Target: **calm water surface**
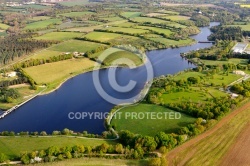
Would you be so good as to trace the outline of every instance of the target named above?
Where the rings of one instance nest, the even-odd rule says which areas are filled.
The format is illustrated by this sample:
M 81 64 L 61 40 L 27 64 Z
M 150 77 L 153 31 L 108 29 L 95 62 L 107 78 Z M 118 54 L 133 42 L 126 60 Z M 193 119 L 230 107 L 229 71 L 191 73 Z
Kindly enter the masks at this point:
M 18 132 L 23 131 L 45 131 L 50 133 L 54 130 L 61 130 L 65 128 L 68 128 L 75 131 L 83 131 L 85 130 L 91 133 L 99 134 L 105 130 L 104 125 L 104 119 L 93 119 L 87 118 L 79 120 L 70 120 L 67 115 L 71 112 L 101 112 L 103 113 L 108 112 L 115 106 L 107 102 L 98 94 L 94 86 L 92 76 L 93 72 L 89 72 L 77 76 L 67 81 L 56 91 L 47 95 L 39 96 L 7 116 L 3 119 L 0 119 L 0 132 L 5 130 Z M 207 43 L 203 44 L 198 43 L 190 46 L 172 49 L 165 49 L 146 52 L 148 57 L 153 66 L 154 72 L 154 77 L 158 77 L 162 75 L 173 74 L 188 68 L 195 67 L 180 57 L 180 53 L 182 53 L 207 47 L 211 47 L 212 44 Z M 137 82 L 136 86 L 130 93 L 117 93 L 110 85 L 108 79 L 108 74 L 109 70 L 115 70 L 113 69 L 106 69 L 100 70 L 100 82 L 107 93 L 119 99 L 127 99 L 139 93 L 143 87 L 147 79 L 146 76 L 146 70 L 144 66 L 135 69 L 119 68 L 116 73 L 116 80 L 121 85 L 127 85 L 130 80 L 133 80 Z M 207 40 L 207 36 L 211 34 L 209 27 L 201 28 L 201 33 L 191 37 L 199 41 Z M 211 23 L 211 26 L 215 26 L 219 23 Z

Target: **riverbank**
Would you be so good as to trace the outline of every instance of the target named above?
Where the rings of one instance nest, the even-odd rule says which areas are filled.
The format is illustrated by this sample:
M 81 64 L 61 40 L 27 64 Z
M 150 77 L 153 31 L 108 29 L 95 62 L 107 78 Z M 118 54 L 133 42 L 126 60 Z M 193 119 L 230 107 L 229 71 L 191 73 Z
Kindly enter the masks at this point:
M 43 93 L 40 95 L 46 95 L 51 93 L 59 89 L 64 83 L 73 78 L 77 76 L 82 74 L 91 72 L 99 70 L 107 69 L 112 68 L 127 68 L 130 66 L 103 66 L 98 64 L 93 67 L 86 69 L 83 70 L 85 71 L 77 72 L 70 75 L 72 76 L 68 77 L 67 77 L 62 80 L 51 83 L 47 86 L 47 90 Z M 141 66 L 145 65 L 148 61 L 148 59 L 146 55 L 144 54 L 146 53 L 141 53 L 143 54 L 141 58 L 142 62 L 141 63 L 136 65 L 135 68 L 141 67 Z M 96 61 L 95 63 L 97 63 Z

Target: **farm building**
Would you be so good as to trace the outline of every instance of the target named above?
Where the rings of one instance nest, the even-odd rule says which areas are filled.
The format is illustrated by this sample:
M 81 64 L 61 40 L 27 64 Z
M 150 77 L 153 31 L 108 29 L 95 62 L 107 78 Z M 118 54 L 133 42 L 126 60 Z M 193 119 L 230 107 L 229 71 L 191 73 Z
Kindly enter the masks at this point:
M 6 77 L 15 77 L 17 74 L 17 72 L 8 72 L 10 73 L 6 73 Z
M 247 74 L 243 71 L 239 70 L 236 70 L 232 72 L 235 74 L 245 76 Z

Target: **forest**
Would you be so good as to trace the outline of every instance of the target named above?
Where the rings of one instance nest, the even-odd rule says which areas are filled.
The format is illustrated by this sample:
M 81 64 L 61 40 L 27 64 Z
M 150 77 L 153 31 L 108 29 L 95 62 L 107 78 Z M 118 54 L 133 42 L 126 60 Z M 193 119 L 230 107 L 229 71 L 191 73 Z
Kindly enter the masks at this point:
M 0 39 L 0 64 L 2 65 L 7 64 L 15 59 L 29 54 L 38 49 L 46 48 L 50 46 L 52 44 L 56 42 L 54 41 L 48 41 L 34 40 L 29 38 L 33 35 L 31 34 L 21 34 L 23 35 L 19 35 L 9 36 L 3 39 Z

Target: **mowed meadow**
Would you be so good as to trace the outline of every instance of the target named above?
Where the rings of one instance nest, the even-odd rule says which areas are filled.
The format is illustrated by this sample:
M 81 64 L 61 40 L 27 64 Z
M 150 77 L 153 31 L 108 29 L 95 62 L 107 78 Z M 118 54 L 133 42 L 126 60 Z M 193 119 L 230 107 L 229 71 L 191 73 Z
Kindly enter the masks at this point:
M 188 115 L 182 113 L 178 113 L 172 110 L 157 105 L 145 104 L 140 104 L 133 106 L 129 106 L 121 109 L 117 115 L 112 120 L 111 125 L 114 126 L 117 131 L 126 130 L 128 130 L 136 134 L 154 136 L 160 132 L 162 131 L 168 133 L 175 133 L 182 127 L 186 126 L 195 122 L 196 118 L 194 118 Z M 160 119 L 156 118 L 152 120 L 151 116 L 147 117 L 147 113 L 151 113 L 156 115 L 158 114 L 163 117 Z
M 83 58 L 79 59 L 73 59 L 67 60 L 51 63 L 47 63 L 43 65 L 36 66 L 23 69 L 27 72 L 28 76 L 29 75 L 34 79 L 37 84 L 46 84 L 61 81 L 69 77 L 73 76 L 78 73 L 82 73 L 86 71 L 87 69 L 91 69 L 94 65 L 95 62 L 90 60 L 86 58 Z
M 3 153 L 7 155 L 11 158 L 15 158 L 19 156 L 21 152 L 30 152 L 38 150 L 43 150 L 52 146 L 59 147 L 79 145 L 84 145 L 85 147 L 90 146 L 98 146 L 104 143 L 114 144 L 117 142 L 115 141 L 104 140 L 98 139 L 90 139 L 82 137 L 80 138 L 70 137 L 64 136 L 44 137 L 28 137 L 23 136 L 25 137 L 2 137 L 0 140 L 0 153 Z

